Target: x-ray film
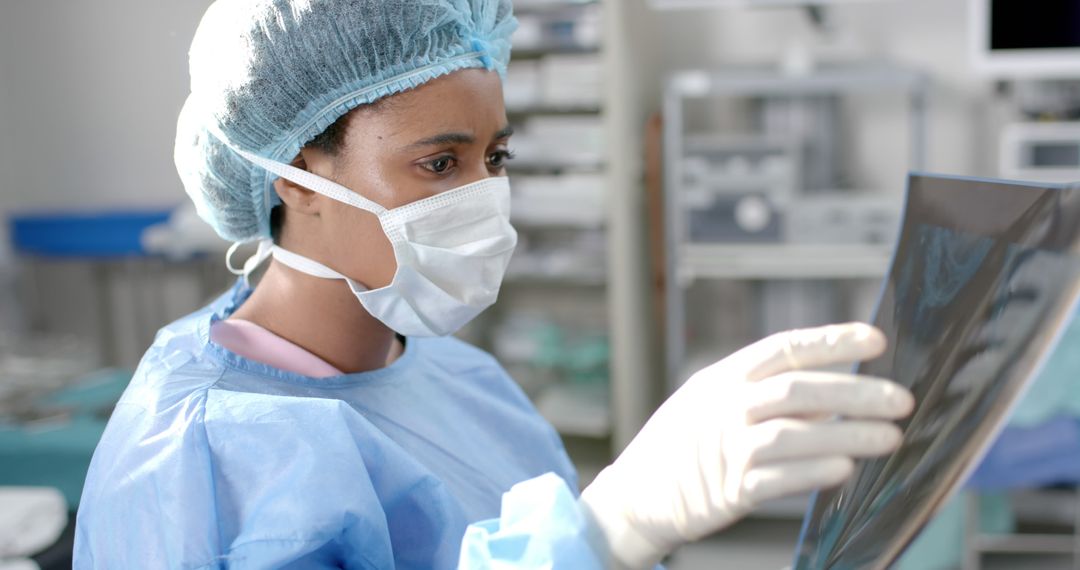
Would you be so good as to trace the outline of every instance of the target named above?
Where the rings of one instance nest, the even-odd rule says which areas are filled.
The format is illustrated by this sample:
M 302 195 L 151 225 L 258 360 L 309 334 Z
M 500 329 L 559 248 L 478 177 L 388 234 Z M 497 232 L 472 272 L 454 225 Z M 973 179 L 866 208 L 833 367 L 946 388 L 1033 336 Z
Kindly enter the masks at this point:
M 807 513 L 795 558 L 795 569 L 883 569 L 892 564 L 932 516 L 959 487 L 992 442 L 1028 383 L 1032 381 L 1072 314 L 1080 292 L 1080 185 L 1046 185 L 913 174 L 909 179 L 906 210 L 901 233 L 874 322 L 889 338 L 889 349 L 881 358 L 858 365 L 858 373 L 893 379 L 911 389 L 918 403 L 911 417 L 900 423 L 905 435 L 900 449 L 890 456 L 858 463 L 855 475 L 841 487 L 816 493 Z

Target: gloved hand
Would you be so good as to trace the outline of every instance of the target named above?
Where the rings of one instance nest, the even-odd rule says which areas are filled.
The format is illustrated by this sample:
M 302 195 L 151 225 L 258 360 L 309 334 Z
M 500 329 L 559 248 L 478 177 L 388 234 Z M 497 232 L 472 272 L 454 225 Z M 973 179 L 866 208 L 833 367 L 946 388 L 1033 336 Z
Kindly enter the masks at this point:
M 915 403 L 907 389 L 887 380 L 802 369 L 865 360 L 881 355 L 886 343 L 883 333 L 868 325 L 854 323 L 775 334 L 695 374 L 658 409 L 619 457 L 582 492 L 580 501 L 610 556 L 607 565 L 619 568 L 651 568 L 678 545 L 696 540 L 737 521 L 763 501 L 840 484 L 854 472 L 853 458 L 880 456 L 894 451 L 901 440 L 901 430 L 889 421 L 909 415 Z

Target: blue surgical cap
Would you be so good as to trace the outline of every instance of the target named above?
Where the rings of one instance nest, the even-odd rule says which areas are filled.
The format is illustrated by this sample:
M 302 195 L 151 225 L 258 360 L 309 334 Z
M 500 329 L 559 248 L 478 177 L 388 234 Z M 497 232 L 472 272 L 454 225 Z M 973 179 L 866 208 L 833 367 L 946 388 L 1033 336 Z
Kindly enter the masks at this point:
M 225 240 L 248 241 L 270 237 L 270 209 L 281 202 L 271 186 L 275 176 L 241 158 L 236 149 L 281 162 L 291 162 L 302 147 L 351 109 L 418 86 L 433 79 L 466 68 L 489 68 L 504 76 L 510 53 L 510 36 L 517 25 L 509 0 L 218 0 L 205 12 L 190 49 L 191 92 L 179 116 L 174 160 L 182 180 L 199 213 Z

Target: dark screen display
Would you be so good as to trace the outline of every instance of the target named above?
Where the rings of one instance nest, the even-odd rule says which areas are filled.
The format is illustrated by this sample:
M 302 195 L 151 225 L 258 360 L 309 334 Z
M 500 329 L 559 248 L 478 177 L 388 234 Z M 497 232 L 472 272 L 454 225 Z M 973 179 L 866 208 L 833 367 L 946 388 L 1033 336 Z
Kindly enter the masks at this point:
M 1075 168 L 1080 165 L 1080 143 L 1065 143 L 1055 144 L 1041 143 L 1031 147 L 1031 165 L 1037 167 L 1048 167 Z
M 1080 47 L 1080 0 L 988 0 L 990 7 L 990 46 L 992 50 L 1073 48 Z

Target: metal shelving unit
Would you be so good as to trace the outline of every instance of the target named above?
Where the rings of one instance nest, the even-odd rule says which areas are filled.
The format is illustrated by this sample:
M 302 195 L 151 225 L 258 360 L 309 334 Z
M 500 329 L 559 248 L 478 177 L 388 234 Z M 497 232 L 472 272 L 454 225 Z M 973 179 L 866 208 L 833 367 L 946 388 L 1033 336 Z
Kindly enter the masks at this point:
M 874 245 L 794 244 L 781 242 L 764 244 L 706 243 L 696 242 L 691 238 L 683 157 L 688 147 L 702 138 L 686 134 L 686 105 L 687 101 L 715 98 L 751 99 L 780 98 L 793 101 L 853 94 L 883 92 L 899 92 L 907 95 L 910 120 L 910 160 L 913 168 L 920 168 L 925 158 L 926 120 L 926 80 L 921 74 L 889 66 L 825 67 L 805 75 L 787 75 L 771 69 L 751 68 L 714 71 L 691 70 L 674 73 L 666 81 L 663 98 L 664 124 L 664 226 L 666 290 L 665 369 L 668 391 L 673 392 L 685 379 L 685 362 L 688 356 L 686 336 L 687 319 L 685 294 L 688 287 L 697 280 L 838 280 L 883 277 L 891 261 L 891 247 Z
M 757 244 L 739 245 L 683 244 L 678 254 L 680 260 L 678 282 L 684 286 L 698 279 L 732 279 L 755 280 L 782 279 L 839 279 L 880 278 L 887 272 L 892 256 L 892 248 L 869 245 L 805 245 L 785 244 L 767 245 Z
M 590 96 L 592 76 L 581 73 L 578 67 L 571 68 L 579 82 L 572 85 L 550 85 L 561 64 L 593 61 L 597 68 L 606 48 L 600 23 L 608 5 L 597 0 L 526 0 L 515 3 L 515 13 L 522 22 L 515 40 L 509 72 L 506 79 L 507 115 L 518 132 L 513 145 L 520 157 L 508 165 L 513 191 L 512 220 L 520 235 L 519 250 L 506 275 L 498 305 L 467 335 L 492 351 L 508 367 L 541 412 L 568 441 L 567 447 L 586 484 L 600 467 L 610 461 L 614 420 L 610 403 L 610 385 L 559 364 L 550 364 L 529 352 L 528 335 L 515 328 L 511 348 L 502 347 L 509 320 L 536 318 L 541 331 L 545 323 L 560 332 L 567 350 L 576 349 L 576 337 L 594 338 L 614 335 L 606 310 L 610 281 L 605 256 L 573 245 L 579 243 L 606 247 L 608 228 L 606 208 L 600 206 L 608 191 L 608 156 L 595 142 L 604 132 L 606 104 L 604 86 L 597 85 L 595 97 Z M 550 199 L 549 187 L 570 196 L 579 187 L 589 193 L 588 204 L 561 204 Z M 557 134 L 564 131 L 573 133 L 584 130 L 589 139 Z M 560 208 L 578 208 L 561 215 Z M 582 146 L 589 152 L 570 150 Z
M 601 227 L 606 235 L 607 253 L 601 277 L 559 274 L 520 274 L 507 276 L 507 298 L 527 290 L 540 290 L 556 299 L 564 295 L 591 295 L 594 300 L 586 310 L 606 312 L 610 348 L 609 401 L 602 413 L 586 412 L 585 415 L 605 415 L 605 430 L 582 429 L 568 422 L 561 426 L 566 446 L 578 469 L 583 486 L 635 435 L 655 407 L 660 377 L 653 371 L 655 362 L 650 353 L 654 348 L 647 263 L 645 232 L 641 231 L 644 214 L 641 160 L 626 160 L 640 155 L 643 144 L 642 120 L 647 112 L 648 102 L 637 97 L 642 88 L 639 62 L 650 48 L 636 36 L 645 7 L 618 0 L 518 0 L 514 11 L 520 16 L 580 8 L 601 10 L 596 41 L 588 46 L 569 47 L 547 43 L 543 50 L 533 46 L 515 46 L 512 60 L 537 63 L 541 57 L 596 54 L 604 71 L 598 104 L 565 103 L 518 104 L 508 101 L 508 114 L 513 121 L 534 116 L 598 115 L 601 119 L 604 143 L 602 158 L 589 168 L 559 164 L 524 164 L 520 158 L 512 167 L 511 176 L 526 174 L 557 175 L 590 172 L 601 174 L 604 205 Z M 548 224 L 520 223 L 519 229 L 526 235 Z M 503 298 L 495 308 L 513 301 Z
M 979 529 L 980 513 L 979 498 L 975 494 L 965 497 L 964 528 L 962 570 L 981 570 L 984 554 L 1014 554 L 1021 553 L 1043 555 L 1052 554 L 1072 556 L 1072 568 L 1080 567 L 1080 493 L 1076 489 L 1069 491 L 1028 490 L 1010 493 L 1019 518 L 1058 518 L 1072 526 L 1072 534 L 1018 532 L 995 534 L 986 533 Z

